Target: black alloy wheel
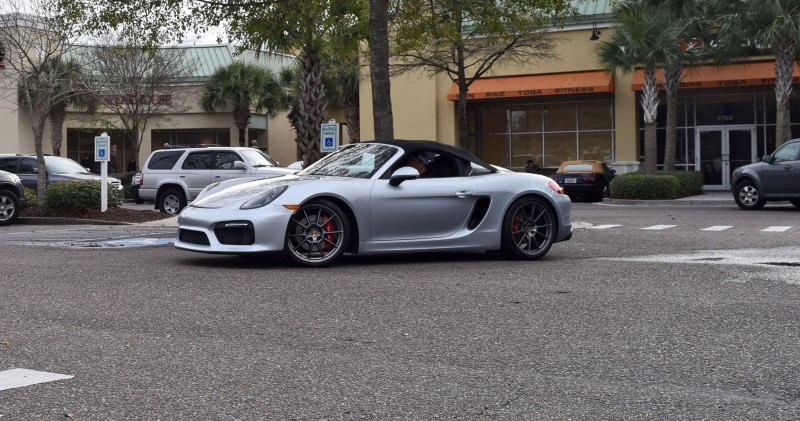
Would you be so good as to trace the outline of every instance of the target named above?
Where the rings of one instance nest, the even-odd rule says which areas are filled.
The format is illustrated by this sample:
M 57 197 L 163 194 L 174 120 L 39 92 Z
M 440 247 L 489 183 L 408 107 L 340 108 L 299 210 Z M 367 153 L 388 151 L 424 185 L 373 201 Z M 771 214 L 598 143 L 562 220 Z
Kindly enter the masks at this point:
M 504 218 L 501 241 L 501 252 L 507 258 L 533 260 L 541 258 L 547 253 L 554 242 L 557 230 L 555 213 L 542 199 L 531 197 L 519 199 L 510 207 Z
M 286 254 L 296 262 L 305 266 L 323 266 L 331 264 L 340 258 L 344 251 L 348 242 L 350 231 L 349 222 L 344 212 L 335 204 L 326 200 L 318 200 L 304 205 L 291 216 L 287 229 L 285 247 Z

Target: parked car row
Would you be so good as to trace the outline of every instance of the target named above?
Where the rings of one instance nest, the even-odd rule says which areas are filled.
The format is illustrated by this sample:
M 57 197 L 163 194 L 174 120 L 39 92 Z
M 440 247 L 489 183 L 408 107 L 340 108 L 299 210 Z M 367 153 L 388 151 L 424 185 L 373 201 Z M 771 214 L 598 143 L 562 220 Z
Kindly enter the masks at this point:
M 45 177 L 47 185 L 59 181 L 82 180 L 101 180 L 101 176 L 90 172 L 91 171 L 72 159 L 64 157 L 45 155 L 44 160 L 46 173 Z M 38 164 L 36 155 L 28 154 L 0 154 L 0 170 L 14 173 L 21 179 L 24 186 L 36 190 L 38 185 Z M 118 178 L 112 177 L 107 177 L 107 181 L 112 189 L 122 190 L 123 186 Z

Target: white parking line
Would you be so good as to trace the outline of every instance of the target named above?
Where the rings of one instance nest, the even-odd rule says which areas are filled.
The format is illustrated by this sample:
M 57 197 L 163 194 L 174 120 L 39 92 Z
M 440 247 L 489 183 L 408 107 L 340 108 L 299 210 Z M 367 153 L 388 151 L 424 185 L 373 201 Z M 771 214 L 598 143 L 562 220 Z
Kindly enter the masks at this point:
M 75 376 L 52 373 L 17 368 L 0 372 L 0 390 L 4 390 L 28 386 L 35 384 L 73 378 Z
M 618 224 L 606 224 L 604 225 L 599 225 L 588 227 L 591 229 L 607 229 L 622 226 Z
M 791 226 L 771 226 L 761 231 L 764 232 L 784 232 L 792 228 Z
M 733 227 L 734 226 L 713 226 L 706 228 L 702 229 L 702 231 L 723 231 Z
M 641 228 L 643 230 L 663 230 L 671 228 L 676 227 L 676 225 L 654 225 L 652 226 Z

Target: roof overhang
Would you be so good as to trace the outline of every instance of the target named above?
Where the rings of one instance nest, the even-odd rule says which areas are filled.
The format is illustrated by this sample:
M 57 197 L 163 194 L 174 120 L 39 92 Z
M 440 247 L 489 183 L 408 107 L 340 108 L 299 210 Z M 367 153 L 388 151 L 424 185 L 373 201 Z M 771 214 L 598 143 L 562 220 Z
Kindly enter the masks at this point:
M 578 72 L 484 78 L 477 79 L 470 85 L 467 95 L 467 100 L 477 100 L 522 97 L 533 97 L 555 95 L 566 95 L 604 93 L 614 93 L 614 80 L 606 71 L 585 71 Z M 448 92 L 447 99 L 453 101 L 458 99 L 458 85 L 454 83 Z

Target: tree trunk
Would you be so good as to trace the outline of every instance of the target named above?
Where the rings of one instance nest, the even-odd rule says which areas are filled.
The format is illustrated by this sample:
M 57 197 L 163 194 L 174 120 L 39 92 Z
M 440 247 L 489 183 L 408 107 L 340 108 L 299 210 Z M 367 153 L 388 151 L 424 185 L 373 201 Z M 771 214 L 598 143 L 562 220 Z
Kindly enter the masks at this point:
M 51 143 L 53 151 L 53 155 L 60 156 L 63 139 L 62 132 L 66 114 L 66 104 L 60 103 L 53 107 L 49 115 L 49 118 L 51 130 Z
M 388 23 L 388 0 L 370 0 L 369 36 L 370 42 L 370 72 L 372 87 L 372 95 L 375 136 L 376 140 L 390 140 L 394 138 L 391 95 L 389 71 L 389 46 Z
M 776 147 L 782 144 L 791 137 L 790 114 L 790 101 L 792 94 L 792 75 L 794 63 L 794 51 L 797 43 L 790 39 L 786 39 L 777 47 L 777 54 L 775 58 L 775 71 L 776 79 L 775 84 L 776 106 Z
M 468 148 L 469 144 L 468 122 L 467 115 L 467 101 L 468 87 L 465 82 L 459 81 L 458 85 L 459 87 L 459 95 L 457 103 L 458 145 L 463 148 Z M 500 165 L 509 165 L 506 163 L 500 163 Z
M 678 92 L 678 87 L 681 79 L 682 69 L 681 65 L 671 69 L 664 69 L 665 75 L 665 87 L 667 99 L 667 117 L 666 136 L 664 160 L 664 171 L 671 171 L 675 169 L 676 147 L 677 106 L 678 102 L 677 98 Z
M 251 118 L 251 114 L 249 108 L 245 108 L 237 105 L 234 108 L 232 112 L 235 125 L 238 130 L 238 146 L 247 146 L 247 134 L 246 132 Z M 247 102 L 249 103 L 249 98 L 247 98 Z
M 347 124 L 349 136 L 349 143 L 356 143 L 360 142 L 360 111 L 357 97 L 348 100 L 345 105 L 344 114 L 345 120 Z
M 298 140 L 303 156 L 303 164 L 305 168 L 320 159 L 321 155 L 319 142 L 321 126 L 325 119 L 327 102 L 326 102 L 322 77 L 320 52 L 316 51 L 304 51 L 302 54 L 300 87 L 299 91 L 300 99 L 298 106 L 298 114 L 302 131 L 298 133 Z
M 656 127 L 657 112 L 659 103 L 656 76 L 654 69 L 644 69 L 644 76 L 645 80 L 641 102 L 645 127 L 644 156 L 643 171 L 647 174 L 655 174 L 657 166 L 657 150 Z
M 47 120 L 47 112 L 42 112 L 38 109 L 31 109 L 31 126 L 34 137 L 35 152 L 37 156 L 38 167 L 37 182 L 37 202 L 40 206 L 44 206 L 44 194 L 46 187 L 46 182 L 47 178 L 43 153 L 43 134 L 45 121 Z

